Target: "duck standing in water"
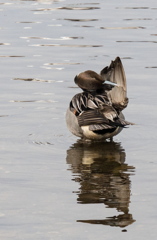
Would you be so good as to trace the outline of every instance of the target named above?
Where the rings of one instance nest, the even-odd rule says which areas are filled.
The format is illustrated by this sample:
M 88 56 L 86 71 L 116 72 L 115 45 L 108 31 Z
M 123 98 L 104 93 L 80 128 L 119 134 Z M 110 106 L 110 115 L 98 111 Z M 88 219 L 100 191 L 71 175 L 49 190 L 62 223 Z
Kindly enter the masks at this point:
M 98 75 L 96 72 L 90 70 L 83 72 L 76 76 L 74 80 L 77 85 L 84 91 L 75 95 L 72 99 L 66 114 L 66 120 L 68 129 L 75 135 L 84 139 L 97 140 L 112 139 L 112 137 L 118 134 L 128 125 L 132 124 L 124 119 L 124 115 L 122 114 L 122 110 L 127 107 L 128 101 L 127 95 L 126 78 L 123 66 L 121 61 L 118 56 L 114 61 L 112 61 L 109 67 L 105 67 Z

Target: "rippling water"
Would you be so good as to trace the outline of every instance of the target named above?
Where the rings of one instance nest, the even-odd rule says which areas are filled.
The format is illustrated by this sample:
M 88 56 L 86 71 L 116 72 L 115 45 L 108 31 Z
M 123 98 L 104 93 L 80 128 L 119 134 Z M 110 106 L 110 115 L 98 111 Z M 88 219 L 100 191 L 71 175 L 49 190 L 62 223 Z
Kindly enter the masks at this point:
M 157 42 L 157 6 L 154 0 L 135 1 L 127 2 L 123 0 L 118 1 L 86 1 L 20 0 L 0 0 L 0 60 L 1 84 L 0 93 L 1 97 L 0 108 L 1 133 L 0 144 L 1 148 L 0 171 L 1 175 L 0 186 L 0 220 L 1 228 L 0 235 L 1 239 L 59 239 L 115 239 L 155 239 L 157 233 L 156 226 L 157 216 L 156 212 L 157 204 L 156 183 L 157 179 L 156 146 L 157 133 L 156 128 L 156 104 L 157 98 L 156 94 L 157 84 L 156 80 L 157 68 L 156 46 Z M 115 137 L 113 142 L 98 144 L 83 143 L 69 133 L 66 127 L 64 118 L 67 106 L 72 96 L 80 91 L 74 84 L 73 79 L 79 72 L 89 69 L 99 72 L 102 68 L 110 63 L 117 55 L 121 57 L 126 71 L 128 87 L 129 104 L 125 112 L 126 120 L 137 123 Z

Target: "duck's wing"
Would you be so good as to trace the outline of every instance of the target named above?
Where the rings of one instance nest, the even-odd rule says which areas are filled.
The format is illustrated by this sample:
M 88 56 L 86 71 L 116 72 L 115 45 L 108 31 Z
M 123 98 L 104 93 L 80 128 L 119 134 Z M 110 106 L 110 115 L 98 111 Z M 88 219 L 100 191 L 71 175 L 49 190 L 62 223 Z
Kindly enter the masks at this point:
M 126 78 L 123 66 L 120 58 L 118 56 L 114 61 L 113 60 L 108 68 L 108 66 L 103 69 L 100 73 L 100 74 L 104 80 L 107 80 L 117 84 L 117 86 L 116 86 L 109 91 L 108 90 L 108 94 L 115 109 L 119 112 L 121 111 L 127 106 L 128 102 L 127 93 L 127 89 Z
M 81 127 L 84 126 L 89 126 L 89 130 L 94 131 L 106 129 L 112 129 L 118 127 L 124 127 L 131 124 L 123 119 L 119 118 L 115 110 L 110 106 L 105 106 L 105 109 L 101 110 L 97 109 L 90 109 L 87 111 L 82 112 L 79 116 L 77 116 L 79 126 Z

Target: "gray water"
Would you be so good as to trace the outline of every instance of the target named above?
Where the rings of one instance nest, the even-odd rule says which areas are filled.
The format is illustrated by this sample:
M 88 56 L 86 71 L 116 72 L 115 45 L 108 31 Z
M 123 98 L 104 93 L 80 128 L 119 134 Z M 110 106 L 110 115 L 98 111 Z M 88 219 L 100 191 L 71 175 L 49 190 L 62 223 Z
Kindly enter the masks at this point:
M 1 151 L 0 164 L 0 238 L 4 240 L 12 239 L 37 240 L 102 239 L 123 239 L 156 239 L 157 233 L 157 192 L 156 188 L 157 176 L 157 146 L 156 142 L 157 136 L 156 125 L 157 113 L 156 108 L 157 94 L 157 83 L 156 79 L 157 71 L 157 5 L 155 0 L 144 1 L 136 0 L 131 1 L 119 0 L 78 1 L 28 0 L 0 0 L 0 97 L 0 147 Z M 102 68 L 110 63 L 116 56 L 120 56 L 124 66 L 127 78 L 129 104 L 124 113 L 127 120 L 136 123 L 116 136 L 113 143 L 108 142 L 96 144 L 82 143 L 67 130 L 65 122 L 65 112 L 71 97 L 80 91 L 74 84 L 73 79 L 79 72 L 89 69 L 99 72 Z

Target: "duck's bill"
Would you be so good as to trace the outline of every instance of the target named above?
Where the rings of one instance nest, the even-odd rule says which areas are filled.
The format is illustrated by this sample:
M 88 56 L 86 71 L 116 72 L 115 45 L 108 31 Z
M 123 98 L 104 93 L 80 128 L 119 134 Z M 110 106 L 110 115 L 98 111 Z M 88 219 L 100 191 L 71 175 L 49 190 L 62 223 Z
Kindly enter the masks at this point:
M 119 85 L 110 81 L 107 80 L 103 83 L 108 84 L 112 86 L 117 86 Z

